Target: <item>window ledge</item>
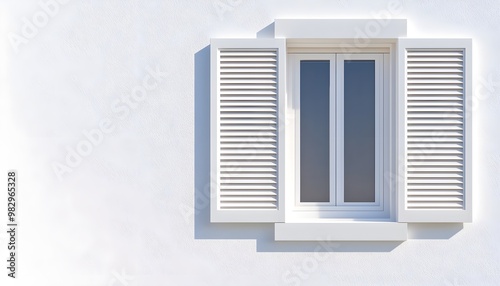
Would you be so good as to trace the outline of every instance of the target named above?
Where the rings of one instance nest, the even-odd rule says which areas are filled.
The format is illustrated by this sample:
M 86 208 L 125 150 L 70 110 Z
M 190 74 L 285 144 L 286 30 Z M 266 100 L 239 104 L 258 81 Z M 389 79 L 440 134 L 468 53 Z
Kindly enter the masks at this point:
M 332 222 L 310 222 L 275 223 L 275 240 L 278 241 L 403 241 L 407 240 L 407 223 L 389 222 L 355 221 L 341 221 Z

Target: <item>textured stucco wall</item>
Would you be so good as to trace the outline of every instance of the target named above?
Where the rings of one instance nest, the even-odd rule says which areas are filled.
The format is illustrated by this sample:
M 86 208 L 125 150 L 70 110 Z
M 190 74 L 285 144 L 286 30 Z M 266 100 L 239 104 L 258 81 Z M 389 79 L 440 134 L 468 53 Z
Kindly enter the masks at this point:
M 498 134 L 500 79 L 500 3 L 496 1 L 399 1 L 402 8 L 394 17 L 409 19 L 409 37 L 472 37 L 474 42 L 473 64 L 475 91 L 473 143 L 474 169 L 474 222 L 461 228 L 450 224 L 440 232 L 429 226 L 415 226 L 409 231 L 413 239 L 398 245 L 389 243 L 351 243 L 329 244 L 301 243 L 273 243 L 272 225 L 208 225 L 208 208 L 205 194 L 208 181 L 208 43 L 212 37 L 253 37 L 277 18 L 372 18 L 390 6 L 387 1 L 216 0 L 194 1 L 178 0 L 124 1 L 70 0 L 44 8 L 36 1 L 5 1 L 0 3 L 0 121 L 1 151 L 0 172 L 15 167 L 19 172 L 19 279 L 7 281 L 4 263 L 0 263 L 1 285 L 336 285 L 498 285 L 500 281 L 500 207 L 500 138 Z M 7 236 L 4 230 L 0 234 L 0 260 L 5 261 Z M 0 195 L 0 215 L 5 215 L 5 195 Z M 80 158 L 72 153 L 76 150 L 86 153 Z

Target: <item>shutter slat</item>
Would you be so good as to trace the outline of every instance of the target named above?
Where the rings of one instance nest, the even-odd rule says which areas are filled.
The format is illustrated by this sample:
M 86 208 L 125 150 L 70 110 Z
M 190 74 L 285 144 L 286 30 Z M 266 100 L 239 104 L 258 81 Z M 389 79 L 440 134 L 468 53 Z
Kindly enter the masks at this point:
M 425 72 L 422 70 L 419 70 L 420 72 L 407 73 L 407 83 L 411 83 L 411 81 L 416 80 L 428 80 L 431 82 L 433 82 L 441 80 L 450 80 L 463 82 L 462 71 L 461 71 L 454 73 L 439 73 Z
M 222 61 L 220 67 L 221 65 L 221 71 L 226 72 L 225 68 L 237 68 L 239 69 L 248 67 L 249 68 L 268 68 L 272 69 L 276 67 L 276 64 L 273 62 L 265 62 L 267 61 L 259 62 L 255 62 L 251 61 L 247 62 L 242 61 L 240 62 L 228 62 Z
M 220 94 L 223 96 L 228 95 L 246 95 L 251 96 L 260 95 L 264 95 L 266 96 L 271 95 L 275 96 L 276 92 L 275 88 L 271 87 L 270 86 L 269 90 L 264 90 L 246 89 L 248 90 L 242 89 L 220 90 Z
M 430 129 L 416 131 L 410 130 L 408 132 L 408 136 L 412 136 L 429 137 L 433 138 L 438 137 L 442 138 L 449 137 L 453 137 L 458 140 L 460 140 L 461 135 L 462 137 L 462 132 L 460 131 L 447 131 L 436 129 L 432 129 L 428 128 Z
M 459 195 L 451 196 L 444 196 L 442 195 L 438 197 L 434 196 L 436 195 L 426 196 L 410 196 L 409 200 L 411 204 L 412 203 L 425 202 L 427 203 L 431 202 L 455 202 L 459 203 L 463 202 L 462 196 L 460 193 Z
M 232 131 L 244 131 L 251 130 L 270 131 L 274 131 L 276 130 L 276 126 L 272 125 L 250 124 L 233 124 L 229 125 L 225 124 L 221 126 L 221 130 Z
M 267 72 L 247 72 L 235 71 L 234 69 L 230 72 L 225 72 L 221 74 L 221 83 L 222 81 L 231 80 L 270 80 L 274 81 L 276 78 L 275 72 L 274 71 L 266 73 Z
M 420 177 L 416 178 L 416 177 L 409 176 L 408 179 L 408 184 L 409 188 L 416 186 L 432 185 L 443 184 L 449 185 L 450 184 L 460 184 L 464 181 L 460 178 L 445 178 L 447 179 L 432 177 Z
M 434 72 L 438 72 L 442 70 L 462 70 L 463 64 L 462 62 L 454 62 L 452 61 L 448 62 L 440 61 L 440 60 L 428 62 L 413 61 L 410 59 L 407 64 L 408 68 L 423 68 L 427 69 L 432 67 L 434 70 L 435 68 Z M 412 71 L 415 72 L 417 71 Z
M 220 162 L 220 164 L 222 168 L 226 167 L 226 169 L 237 170 L 239 169 L 237 168 L 245 169 L 243 168 L 247 166 L 254 167 L 252 166 L 263 167 L 276 167 L 276 162 L 273 160 L 269 161 L 235 161 L 237 162 L 231 161 L 224 161 Z
M 419 154 L 417 155 L 409 155 L 407 156 L 408 162 L 413 161 L 461 161 L 463 156 L 459 155 L 443 155 L 439 154 L 433 155 L 423 154 Z
M 239 136 L 246 137 L 244 136 L 264 137 L 275 137 L 276 135 L 276 131 L 266 131 L 258 130 L 254 131 L 252 130 L 244 130 L 246 131 L 238 130 L 225 130 L 224 134 L 221 135 L 224 136 Z
M 276 196 L 275 192 L 271 191 L 254 191 L 256 190 L 248 191 L 242 191 L 240 190 L 236 191 L 232 191 L 222 190 L 221 192 L 221 196 L 238 196 L 247 197 L 245 196 L 253 197 L 251 196 L 260 197 L 258 196 L 267 197 L 276 197 Z
M 407 118 L 410 120 L 416 118 L 422 119 L 423 118 L 438 118 L 451 119 L 449 118 L 463 120 L 463 116 L 462 116 L 461 112 L 453 113 L 441 114 L 429 113 L 409 112 L 408 111 Z
M 440 101 L 436 99 L 437 100 L 424 100 L 411 98 L 410 97 L 409 102 L 413 106 L 417 107 L 430 106 L 444 106 L 457 107 L 461 107 L 464 105 L 463 104 L 462 100 L 456 100 Z
M 443 138 L 428 137 L 408 136 L 407 141 L 408 143 L 419 142 L 424 143 L 428 143 L 430 142 L 435 143 L 440 142 L 440 143 L 444 142 L 449 143 L 461 143 L 463 142 L 460 137 L 455 138 L 453 137 L 441 137 Z
M 451 190 L 462 191 L 463 189 L 460 184 L 452 185 L 454 184 L 420 184 L 422 185 L 417 184 L 413 184 L 412 186 L 407 188 L 410 191 L 414 191 L 416 192 L 422 190 L 422 191 L 437 190 Z
M 230 51 L 225 51 L 220 54 L 220 63 L 224 63 L 224 62 L 232 60 L 237 61 L 251 62 L 270 61 L 276 62 L 276 61 L 277 56 L 275 52 L 274 55 L 272 52 L 268 53 L 261 52 L 253 53 L 250 52 L 245 54 L 245 53 L 238 54 L 229 52 Z
M 246 58 L 257 57 L 265 57 L 263 56 L 272 57 L 276 57 L 277 55 L 276 51 L 269 51 L 261 50 L 257 52 L 253 51 L 249 51 L 233 50 L 234 51 L 229 50 L 225 50 L 220 56 L 222 57 L 220 58 L 233 57 L 242 57 Z
M 241 91 L 244 90 L 275 90 L 275 85 L 273 84 L 240 84 L 236 83 L 228 84 L 221 83 L 221 92 L 227 93 L 231 90 Z
M 238 118 L 245 117 L 249 118 L 254 117 L 259 117 L 259 115 L 262 117 L 276 118 L 276 107 L 260 106 L 249 106 L 241 105 L 239 106 L 223 106 L 225 110 L 221 112 L 221 117 L 233 117 Z
M 446 57 L 462 57 L 464 52 L 460 51 L 447 51 L 443 50 L 434 52 L 433 50 L 423 51 L 413 50 L 410 55 L 409 53 L 407 58 L 426 57 L 426 58 L 433 57 L 439 57 L 437 58 Z
M 275 113 L 260 113 L 236 112 L 225 112 L 221 114 L 220 115 L 221 119 L 230 118 L 239 118 L 237 119 L 246 118 L 263 118 L 276 119 L 277 117 Z
M 226 179 L 222 179 L 221 182 L 222 183 L 221 188 L 229 188 L 232 186 L 236 186 L 247 185 L 252 187 L 259 186 L 263 186 L 267 185 L 272 186 L 276 183 L 276 180 L 271 178 L 238 178 L 233 177 Z
M 245 68 L 231 67 L 233 68 L 226 67 L 225 69 L 221 70 L 220 76 L 223 77 L 229 76 L 246 75 L 252 74 L 256 76 L 261 77 L 267 75 L 269 75 L 273 77 L 276 77 L 276 69 L 274 68 L 266 68 L 262 67 L 256 68 Z
M 408 191 L 408 196 L 416 197 L 421 196 L 425 196 L 429 197 L 436 196 L 444 196 L 442 197 L 453 196 L 453 197 L 460 196 L 462 193 L 460 191 L 450 190 L 429 190 L 427 191 L 421 190 L 417 191 Z
M 412 84 L 441 84 L 452 85 L 459 84 L 459 85 L 463 84 L 463 81 L 461 77 L 451 78 L 442 78 L 444 77 L 434 78 L 430 77 L 426 78 L 421 78 L 415 79 L 411 76 L 408 76 L 408 80 L 407 83 Z
M 244 142 L 237 144 L 228 143 L 222 148 L 225 149 L 245 149 L 264 148 L 276 148 L 276 144 L 268 143 L 251 143 Z
M 438 154 L 447 155 L 451 154 L 456 155 L 460 155 L 464 152 L 462 152 L 461 148 L 454 148 L 456 149 L 448 148 L 428 148 L 424 149 L 418 148 L 420 149 L 415 149 L 409 148 L 408 150 L 408 154 L 417 156 L 422 155 L 436 155 Z
M 224 124 L 244 124 L 242 125 L 249 124 L 263 124 L 265 125 L 276 124 L 276 120 L 270 119 L 226 119 Z
M 263 95 L 253 96 L 236 96 L 224 95 L 226 96 L 221 96 L 221 100 L 228 101 L 275 101 L 277 97 L 273 96 L 267 96 Z
M 232 173 L 239 173 L 243 174 L 248 173 L 258 173 L 271 172 L 276 171 L 276 168 L 263 166 L 259 166 L 255 167 L 251 166 L 250 167 L 246 166 L 238 166 L 237 168 L 229 166 L 222 166 L 221 169 L 221 174 Z
M 222 154 L 221 156 L 221 160 L 264 160 L 271 161 L 276 160 L 276 156 L 264 154 L 251 154 L 243 155 L 245 154 L 236 155 L 226 154 Z
M 271 202 L 253 202 L 249 200 L 242 199 L 241 202 L 222 202 L 221 200 L 221 209 L 276 209 L 277 207 L 277 203 Z
M 408 208 L 413 209 L 462 209 L 463 207 L 463 201 L 457 202 L 438 202 L 434 201 L 426 202 L 413 202 L 409 201 L 408 204 Z
M 449 63 L 454 63 L 456 62 L 461 64 L 456 66 L 460 66 L 461 68 L 463 59 L 462 60 L 462 55 L 453 56 L 445 57 L 440 57 L 429 55 L 425 56 L 409 56 L 408 58 L 408 62 L 411 63 L 425 62 L 434 64 L 435 63 L 440 63 L 444 64 Z
M 254 107 L 266 107 L 275 108 L 276 106 L 276 102 L 272 101 L 228 101 L 224 100 L 221 102 L 221 106 L 230 107 L 234 106 L 235 107 L 253 106 Z
M 224 194 L 224 195 L 221 196 L 221 201 L 224 202 L 239 202 L 243 201 L 254 202 L 273 202 L 273 203 L 277 201 L 275 197 L 269 196 L 261 196 L 259 197 L 255 196 L 251 196 L 242 199 L 242 196 L 228 196 Z
M 425 90 L 462 90 L 463 86 L 460 82 L 460 84 L 450 84 L 438 83 L 430 82 L 427 82 L 423 83 L 411 83 L 411 88 L 409 85 L 408 89 L 411 94 L 411 90 L 416 90 L 420 89 Z
M 256 184 L 246 184 L 245 183 L 241 184 L 227 185 L 221 186 L 222 191 L 223 190 L 245 190 L 249 191 L 254 190 L 273 190 L 275 191 L 277 189 L 276 186 L 275 186 L 271 184 L 264 184 L 260 185 Z
M 431 171 L 427 171 L 426 170 L 424 174 L 423 171 L 420 173 L 409 172 L 408 177 L 408 178 L 412 179 L 425 178 L 462 178 L 463 175 L 462 172 L 454 172 L 442 173 L 438 173 Z
M 416 166 L 409 166 L 408 169 L 408 173 L 411 174 L 423 173 L 430 174 L 439 174 L 440 172 L 451 173 L 459 172 L 463 172 L 463 168 L 459 166 L 424 166 L 423 168 Z
M 221 174 L 221 177 L 224 178 L 276 178 L 276 175 L 272 173 L 275 170 L 271 170 L 271 173 L 262 172 L 258 173 L 231 173 Z
M 411 112 L 434 112 L 443 114 L 455 112 L 460 112 L 464 109 L 460 106 L 431 106 L 433 105 L 426 106 L 422 106 L 416 105 L 418 106 L 411 105 L 411 102 L 409 102 L 408 111 Z
M 260 137 L 256 138 L 252 137 L 234 137 L 224 136 L 226 137 L 222 137 L 221 136 L 220 141 L 226 143 L 232 142 L 231 143 L 239 144 L 243 143 L 244 144 L 248 143 L 248 144 L 265 142 L 267 143 L 271 142 L 272 143 L 276 142 L 276 139 L 272 137 Z
M 452 67 L 437 67 L 421 66 L 417 67 L 413 66 L 411 70 L 407 73 L 412 75 L 419 74 L 423 74 L 427 77 L 431 77 L 435 74 L 450 75 L 463 73 L 463 69 L 462 68 Z
M 462 96 L 463 92 L 460 90 L 446 90 L 432 89 L 430 90 L 418 89 L 407 90 L 407 94 L 409 97 L 416 96 L 423 96 L 428 95 L 432 96 L 436 95 L 443 96 Z
M 411 124 L 446 124 L 461 125 L 464 121 L 460 118 L 441 118 L 431 117 L 414 119 L 410 117 L 409 119 L 408 117 L 408 123 Z
M 444 131 L 453 130 L 461 130 L 463 129 L 462 125 L 458 125 L 454 124 L 452 125 L 432 124 L 424 123 L 426 124 L 418 123 L 412 123 L 408 124 L 408 130 L 410 131 L 431 130 L 440 130 Z
M 425 144 L 422 143 L 417 141 L 419 143 L 414 143 L 408 142 L 408 148 L 411 149 L 419 149 L 438 148 L 462 148 L 463 146 L 463 144 L 459 142 L 455 143 L 447 143 L 449 142 L 444 143 L 440 142 L 436 142 Z
M 276 151 L 274 147 L 273 148 L 269 148 L 263 149 L 265 148 L 259 149 L 255 148 L 251 149 L 230 149 L 224 148 L 221 150 L 221 154 L 223 155 L 242 154 L 251 154 L 249 155 L 256 154 L 256 155 L 263 154 L 270 154 L 275 155 Z
M 222 85 L 237 84 L 269 84 L 267 85 L 272 84 L 270 85 L 276 84 L 276 79 L 274 78 L 240 78 L 236 79 L 232 78 L 224 79 L 226 78 L 221 78 L 221 81 L 220 81 Z
M 421 167 L 419 166 L 426 167 L 461 167 L 463 166 L 461 162 L 459 160 L 455 161 L 417 161 L 413 160 L 415 161 L 408 161 L 408 167 Z

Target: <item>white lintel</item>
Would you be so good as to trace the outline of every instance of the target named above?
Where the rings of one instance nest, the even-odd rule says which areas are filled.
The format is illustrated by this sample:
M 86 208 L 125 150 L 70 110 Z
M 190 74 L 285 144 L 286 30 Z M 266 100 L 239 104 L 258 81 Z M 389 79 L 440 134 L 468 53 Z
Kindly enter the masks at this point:
M 336 38 L 341 39 L 363 38 L 370 39 L 374 38 L 383 39 L 389 39 L 393 38 L 406 37 L 407 33 L 407 19 L 378 19 L 375 18 L 371 19 L 275 19 L 275 38 L 300 38 L 304 39 L 313 38 L 319 39 L 324 38 L 328 38 L 332 39 Z

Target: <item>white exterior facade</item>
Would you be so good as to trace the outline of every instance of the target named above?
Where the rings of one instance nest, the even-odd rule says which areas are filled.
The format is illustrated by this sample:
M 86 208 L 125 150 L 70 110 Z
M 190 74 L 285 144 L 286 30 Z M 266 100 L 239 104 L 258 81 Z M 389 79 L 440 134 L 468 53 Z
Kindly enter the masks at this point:
M 476 3 L 456 1 L 367 1 L 363 3 L 343 1 L 154 1 L 41 1 L 52 5 L 41 5 L 38 1 L 2 2 L 0 11 L 2 39 L 0 85 L 3 102 L 0 106 L 0 129 L 2 133 L 1 170 L 16 169 L 19 173 L 19 278 L 14 281 L 1 273 L 1 285 L 383 285 L 496 285 L 500 282 L 499 209 L 500 139 L 497 132 L 500 106 L 500 64 L 498 31 L 500 6 L 494 0 Z M 212 38 L 271 38 L 274 19 L 346 19 L 373 19 L 368 28 L 358 31 L 360 38 L 383 28 L 387 18 L 407 19 L 407 38 L 471 38 L 473 42 L 472 139 L 472 162 L 473 222 L 464 224 L 408 224 L 408 240 L 377 242 L 274 241 L 274 224 L 215 224 L 210 222 L 210 61 L 209 43 Z M 7 257 L 7 235 L 4 231 L 0 235 L 1 258 Z M 4 195 L 0 200 L 0 213 L 6 214 Z M 351 226 L 336 226 L 340 229 L 360 230 Z

